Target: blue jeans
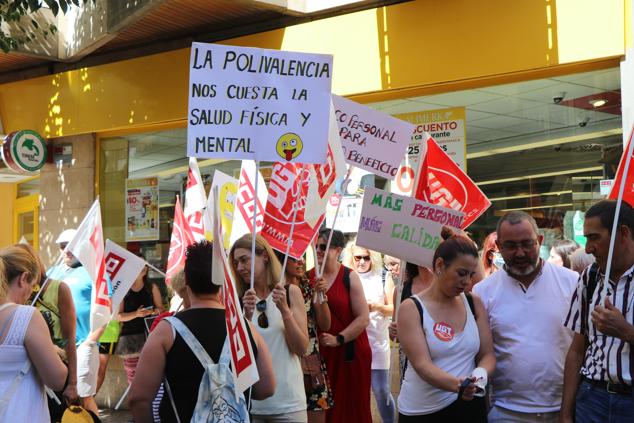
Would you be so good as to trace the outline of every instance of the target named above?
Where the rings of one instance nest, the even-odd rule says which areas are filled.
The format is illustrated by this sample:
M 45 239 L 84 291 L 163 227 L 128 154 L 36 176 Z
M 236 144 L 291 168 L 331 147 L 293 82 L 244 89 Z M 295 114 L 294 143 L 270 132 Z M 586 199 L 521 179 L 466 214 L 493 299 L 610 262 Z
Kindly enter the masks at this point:
M 393 423 L 395 420 L 395 402 L 391 392 L 389 381 L 389 369 L 381 370 L 371 369 L 371 385 L 373 394 L 374 394 L 378 409 L 382 419 L 383 423 Z
M 604 388 L 594 387 L 586 381 L 583 381 L 579 387 L 576 398 L 576 423 L 634 423 L 634 397 L 630 395 L 614 394 L 607 392 Z

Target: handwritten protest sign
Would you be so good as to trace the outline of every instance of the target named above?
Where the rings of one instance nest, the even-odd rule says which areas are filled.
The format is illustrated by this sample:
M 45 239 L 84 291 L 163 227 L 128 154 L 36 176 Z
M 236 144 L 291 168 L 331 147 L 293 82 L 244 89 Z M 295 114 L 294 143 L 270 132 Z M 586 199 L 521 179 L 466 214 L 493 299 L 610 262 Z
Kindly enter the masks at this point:
M 441 240 L 440 234 L 443 225 L 455 228 L 460 228 L 464 218 L 464 213 L 431 204 L 409 197 L 403 196 L 374 188 L 366 187 L 356 243 L 360 246 L 400 258 L 418 265 L 431 267 L 434 253 Z
M 192 43 L 190 66 L 187 155 L 191 157 L 208 158 L 243 159 L 313 163 L 324 163 L 327 147 L 332 69 L 332 56 L 328 55 L 299 53 L 201 43 Z
M 346 162 L 351 165 L 363 169 L 392 180 L 396 177 L 397 170 L 409 144 L 414 129 L 414 125 L 357 103 L 338 96 L 332 95 L 336 118 L 339 126 L 341 142 Z

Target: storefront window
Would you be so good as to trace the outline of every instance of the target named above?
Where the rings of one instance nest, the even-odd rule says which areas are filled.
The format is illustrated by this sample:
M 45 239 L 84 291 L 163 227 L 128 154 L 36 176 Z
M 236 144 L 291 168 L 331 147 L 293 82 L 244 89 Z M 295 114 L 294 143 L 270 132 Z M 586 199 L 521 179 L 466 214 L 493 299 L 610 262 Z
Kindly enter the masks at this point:
M 562 237 L 581 241 L 582 237 L 575 236 L 573 223 L 579 221 L 591 204 L 604 197 L 599 194 L 599 180 L 613 178 L 622 150 L 620 87 L 620 73 L 618 68 L 428 96 L 409 98 L 371 104 L 376 108 L 392 115 L 398 115 L 449 108 L 464 107 L 466 115 L 466 165 L 468 174 L 479 186 L 492 202 L 492 207 L 469 228 L 480 243 L 488 233 L 493 232 L 500 216 L 510 210 L 523 210 L 534 216 L 545 238 L 545 254 L 554 240 Z

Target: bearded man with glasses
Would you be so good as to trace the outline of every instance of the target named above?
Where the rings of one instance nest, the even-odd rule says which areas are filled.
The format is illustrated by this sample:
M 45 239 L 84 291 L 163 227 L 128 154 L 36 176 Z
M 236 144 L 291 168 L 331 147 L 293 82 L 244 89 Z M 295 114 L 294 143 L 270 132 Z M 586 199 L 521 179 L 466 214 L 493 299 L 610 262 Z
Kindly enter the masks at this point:
M 538 256 L 543 238 L 533 217 L 522 211 L 513 211 L 504 215 L 497 225 L 497 245 L 505 263 L 501 269 L 474 286 L 473 291 L 481 297 L 489 317 L 497 363 L 493 379 L 492 407 L 488 417 L 489 422 L 558 422 L 563 386 L 563 371 L 565 356 L 572 339 L 572 332 L 561 325 L 568 310 L 568 304 L 576 286 L 578 275 L 568 269 L 546 262 Z

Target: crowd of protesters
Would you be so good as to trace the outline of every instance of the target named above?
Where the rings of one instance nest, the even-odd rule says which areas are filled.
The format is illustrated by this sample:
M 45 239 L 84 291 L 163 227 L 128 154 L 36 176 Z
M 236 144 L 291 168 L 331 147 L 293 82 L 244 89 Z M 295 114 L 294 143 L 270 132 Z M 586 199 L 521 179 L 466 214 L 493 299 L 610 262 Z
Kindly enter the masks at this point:
M 372 422 L 372 396 L 382 422 L 634 422 L 632 379 L 634 372 L 634 210 L 624 202 L 619 215 L 609 282 L 605 277 L 616 202 L 607 199 L 592 206 L 584 216 L 585 249 L 569 239 L 553 243 L 548 260 L 539 256 L 544 241 L 532 216 L 516 210 L 504 215 L 480 248 L 463 232 L 445 227 L 430 266 L 420 266 L 361 247 L 338 231 L 321 229 L 314 244 L 314 267 L 307 272 L 305 258 L 286 257 L 257 235 L 252 256 L 252 235 L 244 235 L 230 247 L 228 262 L 235 280 L 260 380 L 245 392 L 237 392 L 231 376 L 224 304 L 219 285 L 212 283 L 213 244 L 204 241 L 188 246 L 184 269 L 171 280 L 175 296 L 167 313 L 157 286 L 147 281 L 146 267 L 129 290 L 109 327 L 119 333 L 110 338 L 107 328 L 90 328 L 90 308 L 93 284 L 81 263 L 67 251 L 63 263 L 47 272 L 33 249 L 22 244 L 0 249 L 0 421 L 59 421 L 61 412 L 51 397 L 99 413 L 94 398 L 110 355 L 121 355 L 130 387 L 128 402 L 136 422 L 194 421 L 208 408 L 210 416 L 222 412 L 226 421 L 281 422 Z M 234 394 L 206 401 L 209 385 L 224 380 L 220 389 Z M 389 372 L 393 366 L 401 377 L 399 397 L 393 398 Z M 64 231 L 57 240 L 62 250 L 73 237 L 73 231 Z M 391 342 L 398 342 L 399 363 L 391 363 Z M 46 280 L 34 307 L 25 306 Z M 144 317 L 156 316 L 149 334 Z

